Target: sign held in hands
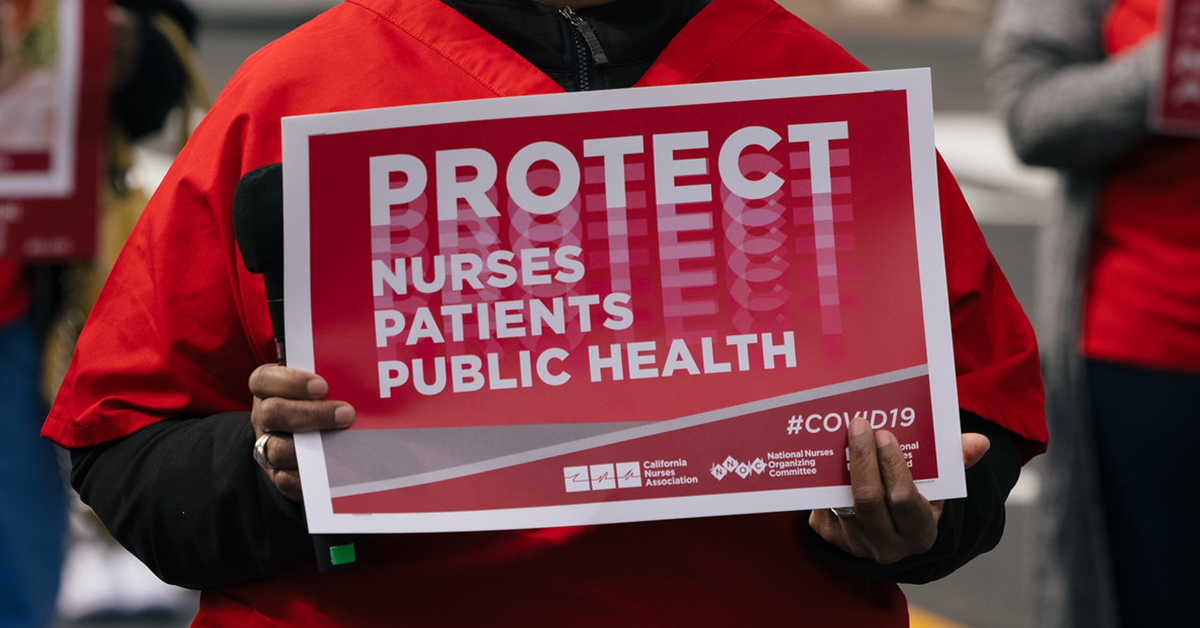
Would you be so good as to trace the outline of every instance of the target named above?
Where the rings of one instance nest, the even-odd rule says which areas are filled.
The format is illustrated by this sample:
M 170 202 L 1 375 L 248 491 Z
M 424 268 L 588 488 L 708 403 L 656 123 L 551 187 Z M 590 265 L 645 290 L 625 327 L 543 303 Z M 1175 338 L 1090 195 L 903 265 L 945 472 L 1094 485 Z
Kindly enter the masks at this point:
M 330 384 L 330 397 L 351 402 L 358 415 L 353 429 L 297 437 L 310 528 L 315 532 L 416 532 L 540 527 L 788 510 L 850 504 L 845 429 L 855 415 L 895 432 L 923 492 L 932 499 L 964 495 L 940 223 L 928 71 L 910 70 L 475 101 L 297 117 L 284 119 L 285 279 L 290 366 L 320 373 Z

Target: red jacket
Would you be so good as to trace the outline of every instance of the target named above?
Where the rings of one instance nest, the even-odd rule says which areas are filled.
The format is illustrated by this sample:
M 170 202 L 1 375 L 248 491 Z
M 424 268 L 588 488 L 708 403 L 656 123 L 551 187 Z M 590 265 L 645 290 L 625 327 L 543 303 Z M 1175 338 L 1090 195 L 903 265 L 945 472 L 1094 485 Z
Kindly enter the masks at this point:
M 125 250 L 96 307 L 43 434 L 70 448 L 113 440 L 166 417 L 199 416 L 249 408 L 248 375 L 257 365 L 275 358 L 262 280 L 244 269 L 234 243 L 230 216 L 234 186 L 244 172 L 281 159 L 279 119 L 286 115 L 561 91 L 555 83 L 493 37 L 437 0 L 349 0 L 253 56 L 232 80 L 167 176 Z M 533 531 L 368 537 L 359 542 L 360 563 L 346 573 L 319 575 L 311 564 L 262 583 L 204 591 L 196 626 L 717 625 L 761 624 L 907 626 L 907 607 L 898 587 L 851 574 L 817 557 L 798 533 L 796 514 L 786 513 Z M 960 406 L 1027 438 L 1029 456 L 1045 447 L 1038 360 L 1031 328 L 989 252 L 959 191 L 943 165 L 940 185 Z M 769 0 L 715 0 L 679 33 L 638 85 L 657 85 L 855 71 L 865 69 L 837 45 Z

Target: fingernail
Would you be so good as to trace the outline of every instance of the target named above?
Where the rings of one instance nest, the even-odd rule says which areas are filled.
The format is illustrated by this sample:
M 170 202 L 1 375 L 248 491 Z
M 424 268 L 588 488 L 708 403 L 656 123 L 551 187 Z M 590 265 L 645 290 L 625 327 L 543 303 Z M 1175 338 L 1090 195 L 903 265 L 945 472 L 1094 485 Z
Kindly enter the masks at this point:
M 352 406 L 346 405 L 341 405 L 335 409 L 334 418 L 336 424 L 340 427 L 348 427 L 355 421 L 355 412 Z
M 310 398 L 317 399 L 324 398 L 327 393 L 328 395 L 328 384 L 321 378 L 308 379 L 307 386 L 307 391 L 310 397 Z
M 859 416 L 854 417 L 849 424 L 849 433 L 853 436 L 859 436 L 866 433 L 868 430 L 869 425 L 866 419 Z
M 889 431 L 882 430 L 875 433 L 874 435 L 877 448 L 884 448 L 895 440 L 894 436 Z

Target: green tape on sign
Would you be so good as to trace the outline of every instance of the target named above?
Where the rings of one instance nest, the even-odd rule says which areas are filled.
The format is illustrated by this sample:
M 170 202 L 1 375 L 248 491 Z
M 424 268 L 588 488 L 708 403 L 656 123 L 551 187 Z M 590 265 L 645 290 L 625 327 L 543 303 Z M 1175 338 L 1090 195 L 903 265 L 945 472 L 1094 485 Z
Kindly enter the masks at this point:
M 355 552 L 355 548 L 353 544 L 345 544 L 347 545 L 331 546 L 329 549 L 331 563 L 336 566 L 354 563 L 356 559 Z

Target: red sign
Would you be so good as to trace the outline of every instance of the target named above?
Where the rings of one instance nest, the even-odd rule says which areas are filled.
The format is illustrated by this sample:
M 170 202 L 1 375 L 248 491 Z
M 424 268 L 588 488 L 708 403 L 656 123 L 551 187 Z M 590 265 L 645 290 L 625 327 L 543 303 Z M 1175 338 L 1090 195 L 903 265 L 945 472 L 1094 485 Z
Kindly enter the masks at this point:
M 0 58 L 0 257 L 27 259 L 88 258 L 94 251 L 99 192 L 100 162 L 107 90 L 107 3 L 78 0 L 45 0 L 14 11 L 15 28 L 3 28 L 4 50 L 17 50 Z
M 415 531 L 545 526 L 792 509 L 849 501 L 844 430 L 856 414 L 895 432 L 910 459 L 912 472 L 931 494 L 962 491 L 958 427 L 938 215 L 928 72 L 905 71 L 479 101 L 285 119 L 286 291 L 289 364 L 324 375 L 334 397 L 352 402 L 358 417 L 353 429 L 300 440 L 310 525 L 316 531 Z
M 1151 117 L 1152 126 L 1159 132 L 1183 135 L 1200 135 L 1200 0 L 1165 0 L 1160 21 L 1165 43 L 1164 60 L 1159 87 Z

